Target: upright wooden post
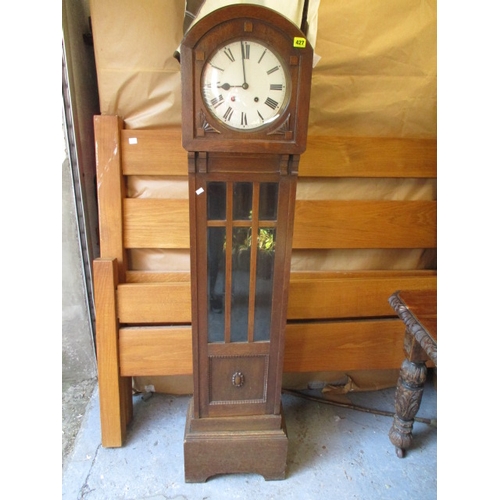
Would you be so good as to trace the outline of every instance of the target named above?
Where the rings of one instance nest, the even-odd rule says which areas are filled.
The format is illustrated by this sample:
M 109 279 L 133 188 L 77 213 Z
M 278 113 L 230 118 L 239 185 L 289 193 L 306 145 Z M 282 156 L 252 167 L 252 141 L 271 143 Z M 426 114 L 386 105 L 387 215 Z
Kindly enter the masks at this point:
M 97 354 L 102 446 L 107 447 L 121 447 L 124 441 L 128 416 L 126 410 L 125 412 L 127 392 L 124 388 L 119 372 L 118 331 L 116 308 L 117 263 L 116 259 L 96 259 L 93 264 L 96 319 L 96 338 Z
M 125 435 L 125 427 L 132 417 L 132 389 L 130 377 L 120 377 L 119 370 L 118 331 L 116 300 L 116 283 L 125 281 L 126 262 L 123 241 L 123 199 L 125 195 L 124 183 L 121 167 L 121 131 L 123 127 L 123 121 L 117 116 L 94 116 L 94 123 L 96 158 L 96 168 L 100 237 L 100 258 L 94 262 L 94 272 L 96 315 L 96 335 L 101 412 L 102 444 L 106 447 L 122 446 Z

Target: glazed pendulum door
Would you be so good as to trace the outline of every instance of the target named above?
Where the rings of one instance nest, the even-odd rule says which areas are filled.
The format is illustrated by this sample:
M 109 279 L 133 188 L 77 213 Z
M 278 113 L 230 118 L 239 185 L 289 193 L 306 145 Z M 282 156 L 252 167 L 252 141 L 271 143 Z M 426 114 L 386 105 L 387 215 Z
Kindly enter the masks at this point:
M 199 200 L 204 206 L 199 211 L 206 214 L 205 225 L 206 248 L 198 262 L 206 265 L 206 280 L 199 280 L 199 298 L 205 296 L 206 300 L 201 299 L 199 313 L 207 319 L 200 323 L 207 328 L 200 328 L 199 341 L 199 357 L 200 369 L 206 382 L 200 384 L 200 417 L 219 416 L 257 415 L 272 412 L 275 407 L 274 384 L 268 383 L 275 380 L 277 356 L 271 348 L 279 331 L 280 315 L 273 310 L 273 298 L 276 284 L 275 273 L 279 273 L 282 265 L 275 257 L 279 243 L 278 218 L 279 177 L 269 182 L 208 180 L 205 184 L 206 201 Z

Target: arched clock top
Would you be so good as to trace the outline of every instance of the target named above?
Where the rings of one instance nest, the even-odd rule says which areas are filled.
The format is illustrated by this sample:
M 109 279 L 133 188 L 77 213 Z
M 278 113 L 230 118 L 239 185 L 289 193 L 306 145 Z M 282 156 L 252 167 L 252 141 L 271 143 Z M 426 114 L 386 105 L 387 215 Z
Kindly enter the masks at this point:
M 306 146 L 312 64 L 312 48 L 296 25 L 273 10 L 262 6 L 238 4 L 213 11 L 193 25 L 186 35 L 181 45 L 183 117 L 183 147 L 190 151 L 225 152 L 260 152 L 290 154 L 301 154 Z

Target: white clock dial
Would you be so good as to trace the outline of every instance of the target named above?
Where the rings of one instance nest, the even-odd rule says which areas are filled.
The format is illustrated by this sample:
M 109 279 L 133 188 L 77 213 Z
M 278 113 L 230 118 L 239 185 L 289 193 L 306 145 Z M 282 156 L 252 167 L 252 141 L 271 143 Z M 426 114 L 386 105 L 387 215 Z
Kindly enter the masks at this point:
M 201 89 L 204 102 L 211 114 L 220 122 L 224 123 L 227 127 L 241 131 L 257 129 L 271 123 L 281 116 L 288 103 L 290 86 L 288 72 L 282 61 L 271 48 L 253 40 L 238 40 L 227 44 L 218 49 L 207 62 L 202 73 Z

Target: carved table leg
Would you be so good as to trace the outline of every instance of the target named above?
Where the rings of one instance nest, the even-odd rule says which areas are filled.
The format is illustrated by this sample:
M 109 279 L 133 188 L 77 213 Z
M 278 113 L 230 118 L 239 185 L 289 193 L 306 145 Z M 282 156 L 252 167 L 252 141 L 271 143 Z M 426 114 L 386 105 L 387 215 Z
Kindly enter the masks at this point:
M 396 390 L 395 401 L 395 414 L 393 423 L 389 432 L 389 436 L 392 443 L 396 448 L 397 457 L 401 458 L 404 457 L 405 450 L 411 446 L 413 437 L 412 434 L 414 419 L 420 407 L 423 392 L 423 388 L 427 374 L 427 368 L 424 362 L 425 355 L 411 334 L 407 332 L 405 339 L 405 349 L 407 353 L 407 358 L 403 362 L 401 368 Z
M 404 342 L 406 357 L 402 364 L 396 390 L 395 403 L 395 413 L 393 423 L 389 433 L 390 440 L 395 445 L 397 455 L 400 459 L 405 455 L 405 450 L 411 446 L 413 437 L 412 433 L 414 420 L 420 406 L 427 373 L 426 361 L 431 360 L 437 367 L 437 295 L 435 290 L 415 290 L 411 291 L 396 291 L 389 299 L 389 303 L 406 327 Z

